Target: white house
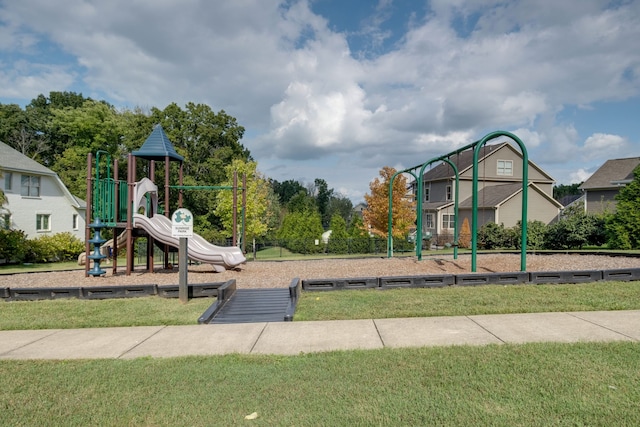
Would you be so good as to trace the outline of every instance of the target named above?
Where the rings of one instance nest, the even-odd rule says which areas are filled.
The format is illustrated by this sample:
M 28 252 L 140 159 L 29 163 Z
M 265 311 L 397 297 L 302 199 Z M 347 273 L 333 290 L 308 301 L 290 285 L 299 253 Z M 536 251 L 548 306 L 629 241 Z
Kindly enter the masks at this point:
M 23 230 L 29 238 L 36 238 L 42 235 L 69 232 L 83 241 L 85 237 L 85 224 L 86 202 L 72 195 L 55 172 L 24 155 L 0 141 L 0 184 L 7 201 L 0 209 L 0 227 Z

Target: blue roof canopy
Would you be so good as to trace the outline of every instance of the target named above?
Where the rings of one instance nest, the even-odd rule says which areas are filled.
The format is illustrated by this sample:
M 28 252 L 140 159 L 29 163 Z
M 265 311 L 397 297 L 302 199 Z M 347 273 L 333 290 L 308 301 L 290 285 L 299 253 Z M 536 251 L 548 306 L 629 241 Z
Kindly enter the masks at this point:
M 170 160 L 184 161 L 184 157 L 180 156 L 175 150 L 172 144 L 161 125 L 157 124 L 151 133 L 147 138 L 139 150 L 132 152 L 132 155 L 141 158 L 149 160 L 164 161 L 168 156 Z

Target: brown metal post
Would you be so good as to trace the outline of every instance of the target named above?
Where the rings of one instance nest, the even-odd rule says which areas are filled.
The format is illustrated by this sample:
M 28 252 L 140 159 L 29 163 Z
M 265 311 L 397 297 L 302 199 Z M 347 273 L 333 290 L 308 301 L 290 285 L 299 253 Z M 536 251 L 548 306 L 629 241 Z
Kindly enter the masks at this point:
M 179 170 L 179 185 L 182 186 L 183 184 L 183 163 L 181 160 Z M 179 190 L 178 207 L 182 208 L 183 206 L 183 190 L 181 189 Z
M 154 240 L 151 235 L 147 233 L 147 247 L 146 268 L 149 273 L 154 273 Z M 150 160 L 149 165 L 149 179 L 153 182 L 155 182 L 155 160 Z M 147 216 L 151 217 L 156 213 L 152 211 L 152 205 L 150 208 L 145 210 Z
M 134 258 L 133 253 L 133 223 L 132 218 L 133 214 L 132 211 L 133 197 L 135 178 L 135 158 L 132 154 L 128 154 L 128 164 L 127 183 L 128 187 L 127 202 L 127 221 L 126 230 L 127 234 L 126 247 L 127 254 L 126 255 L 127 260 L 126 265 L 126 275 L 130 275 L 133 269 Z
M 232 201 L 233 199 L 232 206 L 232 246 L 237 246 L 237 171 L 234 171 L 233 176 L 233 185 L 232 194 L 233 194 Z
M 242 188 L 242 224 L 241 247 L 242 253 L 246 253 L 246 238 L 245 240 L 246 234 L 246 210 L 247 188 L 247 180 L 246 173 L 243 173 Z
M 114 185 L 114 210 L 116 226 L 113 231 L 113 252 L 112 269 L 112 273 L 115 275 L 117 271 L 118 245 L 117 243 L 118 237 L 118 229 L 117 225 L 119 218 L 119 191 L 118 168 L 118 160 L 114 159 L 113 173 Z
M 85 220 L 85 277 L 89 277 L 89 265 L 90 245 L 89 241 L 91 237 L 90 236 L 90 228 L 89 226 L 92 220 L 92 178 L 91 180 L 92 172 L 92 165 L 93 161 L 92 157 L 92 153 L 89 153 L 87 159 L 86 197 Z

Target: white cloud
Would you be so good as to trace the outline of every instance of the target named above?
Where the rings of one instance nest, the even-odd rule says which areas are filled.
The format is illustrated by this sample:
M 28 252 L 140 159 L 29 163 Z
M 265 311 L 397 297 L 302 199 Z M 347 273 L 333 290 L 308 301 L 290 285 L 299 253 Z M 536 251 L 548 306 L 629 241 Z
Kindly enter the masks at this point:
M 580 168 L 570 174 L 570 184 L 579 183 L 586 181 L 593 173 L 593 171 L 588 171 L 582 168 Z
M 584 159 L 589 161 L 601 158 L 605 157 L 608 158 L 614 158 L 627 155 L 631 148 L 629 142 L 624 138 L 618 135 L 605 134 L 601 133 L 597 133 L 590 136 L 586 139 L 582 148 L 582 154 Z
M 334 187 L 367 189 L 367 180 L 386 164 L 413 165 L 478 139 L 489 130 L 512 128 L 531 150 L 530 156 L 538 165 L 597 159 L 630 152 L 631 142 L 624 138 L 595 133 L 581 143 L 581 136 L 574 122 L 558 122 L 557 115 L 564 107 L 636 97 L 640 94 L 640 52 L 633 40 L 640 40 L 640 1 L 610 3 L 604 0 L 570 0 L 564 1 L 432 0 L 426 17 L 406 21 L 406 33 L 392 49 L 380 51 L 388 35 L 383 28 L 396 4 L 381 0 L 361 28 L 362 37 L 369 35 L 373 54 L 363 58 L 351 53 L 346 34 L 334 32 L 328 20 L 313 13 L 308 1 L 248 0 L 221 2 L 129 1 L 25 0 L 1 3 L 0 52 L 12 60 L 0 59 L 0 96 L 29 99 L 52 90 L 72 90 L 77 86 L 89 88 L 90 93 L 104 93 L 112 102 L 126 106 L 164 106 L 171 102 L 203 102 L 236 116 L 251 136 L 244 141 L 258 162 L 267 159 L 276 167 L 291 159 L 317 161 L 330 158 L 336 164 L 359 164 L 358 174 L 341 174 Z M 57 50 L 73 59 L 71 64 L 49 64 L 38 54 Z M 282 174 L 298 170 L 292 167 L 277 169 Z

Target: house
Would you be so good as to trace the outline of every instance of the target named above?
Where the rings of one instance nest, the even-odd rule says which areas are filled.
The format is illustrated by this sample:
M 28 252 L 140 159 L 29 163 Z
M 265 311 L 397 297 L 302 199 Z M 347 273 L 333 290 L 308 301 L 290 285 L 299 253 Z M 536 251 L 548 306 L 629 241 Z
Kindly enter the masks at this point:
M 522 153 L 507 142 L 483 146 L 479 152 L 478 163 L 478 228 L 490 221 L 507 227 L 513 227 L 521 220 L 522 198 Z M 455 175 L 451 166 L 446 163 L 437 163 L 430 170 L 428 166 L 423 175 L 424 186 L 423 203 L 423 233 L 429 233 L 434 236 L 452 236 L 455 219 L 454 211 Z M 538 220 L 548 224 L 557 218 L 563 206 L 553 198 L 554 179 L 529 159 L 528 166 L 528 221 Z M 473 150 L 466 150 L 448 159 L 457 166 L 459 176 L 458 229 L 466 217 L 471 225 L 472 217 Z
M 640 165 L 640 157 L 627 158 L 607 160 L 598 170 L 579 187 L 584 192 L 585 210 L 588 213 L 600 213 L 607 210 L 615 211 L 616 203 L 615 197 L 618 193 L 620 188 L 633 180 L 633 170 Z
M 24 155 L 0 141 L 0 184 L 7 202 L 0 209 L 0 227 L 23 230 L 29 238 L 35 238 L 42 235 L 69 232 L 83 241 L 85 240 L 85 220 L 86 202 L 72 195 L 55 172 Z

